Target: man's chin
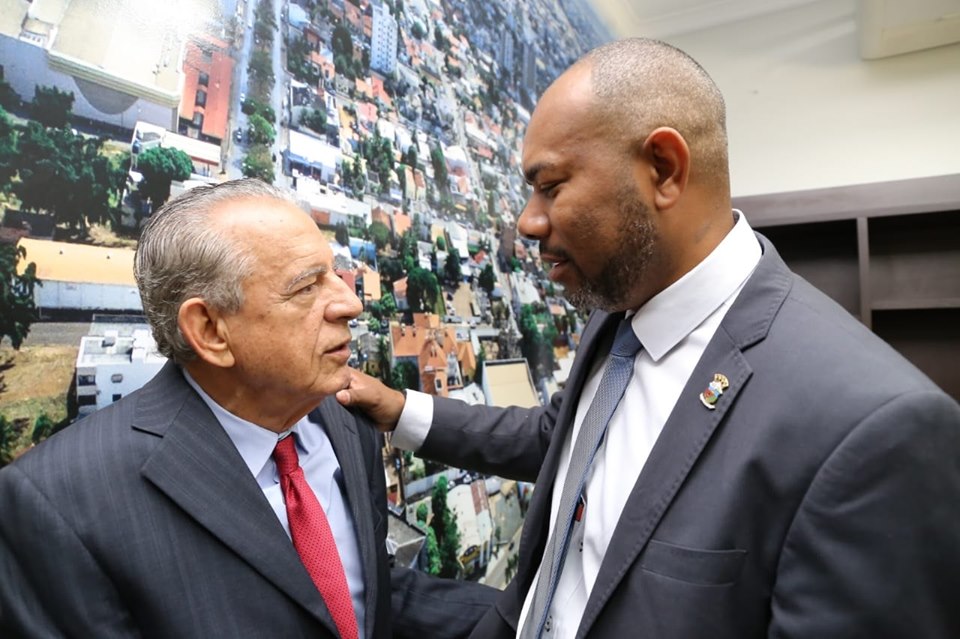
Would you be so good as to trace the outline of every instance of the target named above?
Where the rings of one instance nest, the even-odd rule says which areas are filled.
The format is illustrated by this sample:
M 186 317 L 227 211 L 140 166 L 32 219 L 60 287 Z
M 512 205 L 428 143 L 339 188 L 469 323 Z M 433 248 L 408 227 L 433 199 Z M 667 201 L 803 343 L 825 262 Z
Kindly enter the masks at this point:
M 583 312 L 595 310 L 601 310 L 609 312 L 620 309 L 616 303 L 600 293 L 594 288 L 588 285 L 578 285 L 580 286 L 566 288 L 564 294 L 565 299 L 571 304 Z

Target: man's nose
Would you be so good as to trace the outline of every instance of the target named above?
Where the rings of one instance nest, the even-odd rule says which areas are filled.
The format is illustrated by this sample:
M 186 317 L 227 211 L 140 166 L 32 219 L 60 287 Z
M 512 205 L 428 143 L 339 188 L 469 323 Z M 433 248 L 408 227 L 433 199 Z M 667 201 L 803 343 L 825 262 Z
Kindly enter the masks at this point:
M 363 310 L 363 306 L 362 302 L 346 281 L 336 276 L 334 285 L 339 287 L 338 288 L 334 302 L 328 306 L 328 310 L 332 313 L 335 319 L 343 318 L 350 319 L 356 318 Z
M 529 199 L 518 220 L 518 231 L 525 237 L 529 239 L 541 239 L 547 236 L 549 232 L 549 220 L 546 213 L 542 207 L 537 203 L 538 197 L 535 195 Z

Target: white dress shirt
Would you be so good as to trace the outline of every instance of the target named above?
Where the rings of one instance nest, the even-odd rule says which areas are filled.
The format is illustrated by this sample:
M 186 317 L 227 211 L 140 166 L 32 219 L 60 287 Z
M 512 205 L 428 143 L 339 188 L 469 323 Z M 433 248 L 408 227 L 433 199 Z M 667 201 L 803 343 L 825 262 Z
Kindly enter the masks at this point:
M 333 533 L 350 590 L 360 638 L 364 638 L 365 604 L 365 585 L 361 555 L 350 508 L 344 495 L 342 471 L 330 441 L 322 427 L 305 416 L 284 433 L 278 434 L 234 415 L 215 402 L 191 377 L 186 370 L 181 369 L 187 381 L 206 403 L 237 449 L 289 537 L 289 524 L 276 464 L 272 455 L 278 441 L 288 436 L 294 436 L 300 465 L 308 484 L 315 494 L 323 509 Z
M 633 377 L 608 426 L 605 438 L 593 461 L 585 488 L 586 508 L 579 524 L 572 529 L 570 547 L 553 600 L 544 637 L 574 638 L 607 547 L 628 498 L 651 451 L 684 386 L 722 320 L 759 261 L 762 252 L 758 241 L 741 212 L 735 211 L 736 225 L 710 255 L 675 283 L 651 299 L 632 316 L 632 326 L 644 347 L 635 360 Z M 607 358 L 594 362 L 581 394 L 572 431 L 564 440 L 551 504 L 550 531 L 555 527 L 562 485 L 566 477 L 573 445 L 584 417 L 596 393 Z M 430 429 L 433 406 L 430 396 L 408 391 L 406 404 L 391 442 L 395 447 L 418 450 Z M 521 612 L 519 628 L 523 627 L 539 577 L 539 569 Z

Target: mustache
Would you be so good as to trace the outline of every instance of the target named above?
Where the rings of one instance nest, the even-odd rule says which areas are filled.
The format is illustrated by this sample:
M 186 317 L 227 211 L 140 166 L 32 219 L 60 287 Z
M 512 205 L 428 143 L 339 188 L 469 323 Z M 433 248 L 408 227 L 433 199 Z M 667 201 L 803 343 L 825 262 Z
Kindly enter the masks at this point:
M 542 261 L 545 256 L 552 259 L 549 261 L 572 261 L 569 253 L 560 247 L 556 247 L 546 244 L 543 240 L 539 244 L 539 250 Z

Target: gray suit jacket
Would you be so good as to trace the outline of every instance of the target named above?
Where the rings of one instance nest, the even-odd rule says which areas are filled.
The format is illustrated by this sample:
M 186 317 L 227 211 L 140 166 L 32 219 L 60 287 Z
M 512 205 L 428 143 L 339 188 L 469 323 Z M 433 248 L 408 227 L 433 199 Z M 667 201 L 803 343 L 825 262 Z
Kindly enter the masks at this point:
M 765 637 L 842 638 L 960 638 L 960 449 L 960 407 L 904 359 L 823 294 L 789 271 L 770 243 L 761 237 L 763 257 L 698 363 L 639 476 L 608 547 L 576 636 L 593 638 L 744 639 Z M 420 454 L 460 466 L 538 482 L 524 525 L 517 576 L 471 637 L 513 638 L 522 604 L 538 567 L 548 533 L 550 500 L 563 439 L 571 426 L 578 397 L 592 360 L 603 353 L 617 318 L 598 311 L 591 316 L 566 388 L 541 410 L 469 408 L 450 400 L 436 399 L 434 423 Z M 716 373 L 726 374 L 730 385 L 711 411 L 698 398 Z
M 272 509 L 224 430 L 174 365 L 169 364 L 141 390 L 63 431 L 0 472 L 0 637 L 337 637 L 336 629 L 324 603 Z M 366 586 L 366 638 L 377 639 L 391 637 L 391 594 L 385 543 L 387 524 L 383 467 L 376 432 L 329 398 L 310 417 L 324 426 L 340 462 L 346 493 L 358 536 Z M 416 626 L 435 636 L 464 635 L 491 603 L 492 593 L 477 586 L 431 580 L 419 573 L 397 571 L 397 581 L 404 589 L 393 597 L 400 603 L 439 592 L 449 603 L 429 616 L 408 606 L 395 611 L 402 626 L 409 611 Z

